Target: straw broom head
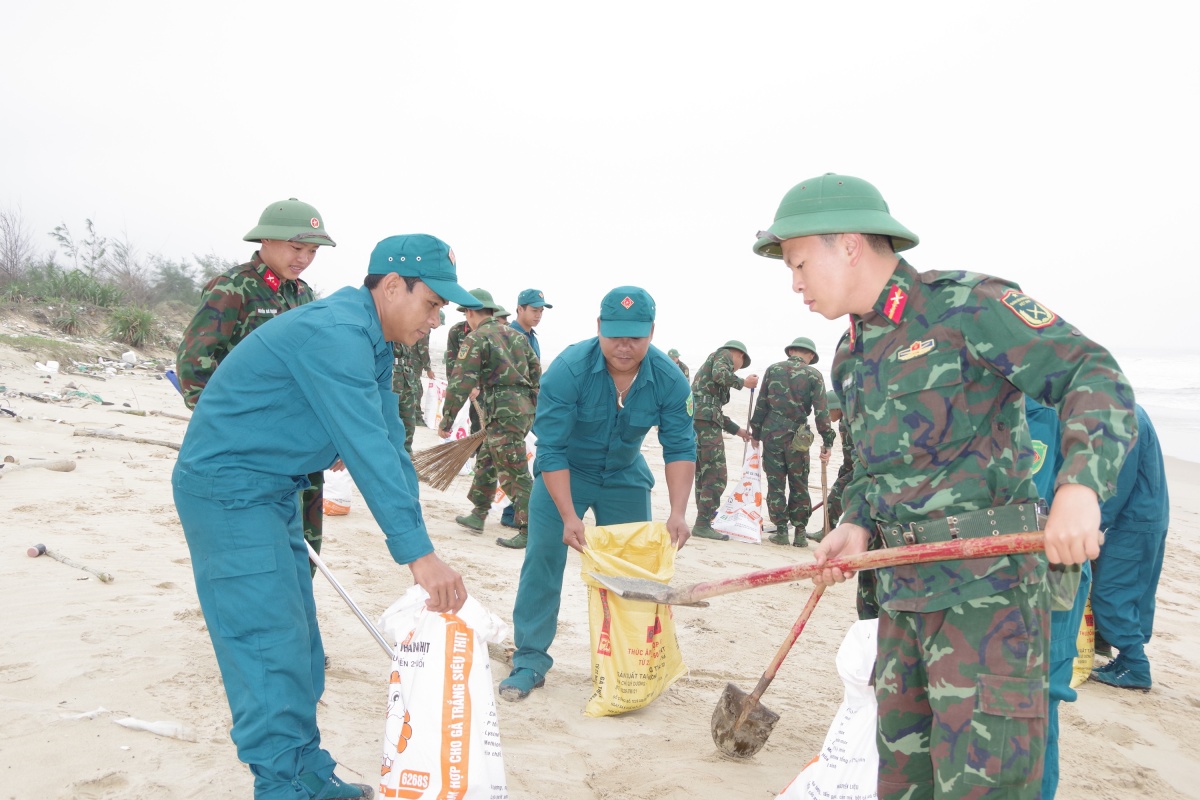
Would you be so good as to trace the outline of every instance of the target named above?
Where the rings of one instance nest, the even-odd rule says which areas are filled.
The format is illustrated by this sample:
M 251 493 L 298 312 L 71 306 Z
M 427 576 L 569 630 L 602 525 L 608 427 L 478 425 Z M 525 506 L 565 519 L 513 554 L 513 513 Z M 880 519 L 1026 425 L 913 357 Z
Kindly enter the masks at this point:
M 469 459 L 480 447 L 486 434 L 486 419 L 476 399 L 471 399 L 481 423 L 481 430 L 464 438 L 446 442 L 412 454 L 412 462 L 419 479 L 425 482 L 435 489 L 444 490 L 449 487 Z

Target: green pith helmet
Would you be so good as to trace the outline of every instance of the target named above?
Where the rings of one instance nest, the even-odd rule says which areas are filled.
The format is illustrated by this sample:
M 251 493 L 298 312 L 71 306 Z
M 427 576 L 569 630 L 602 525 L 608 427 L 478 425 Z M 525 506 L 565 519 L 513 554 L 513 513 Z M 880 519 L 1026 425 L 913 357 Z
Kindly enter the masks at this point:
M 439 326 L 446 324 L 446 318 L 444 310 L 439 310 Z
M 750 366 L 751 362 L 751 358 L 744 344 L 737 340 L 730 340 L 720 347 L 722 349 L 735 349 L 741 352 L 744 356 L 743 368 Z
M 669 357 L 674 358 L 680 358 L 680 353 L 677 349 L 671 348 L 667 353 Z
M 510 316 L 510 312 L 502 306 L 498 306 L 494 311 L 494 317 L 501 318 Z
M 483 310 L 492 309 L 494 317 L 496 311 L 503 308 L 495 302 L 491 293 L 484 289 L 478 288 L 470 290 L 471 295 L 482 304 L 481 309 Z M 460 312 L 464 312 L 468 309 L 460 305 L 456 310 Z
M 800 348 L 808 350 L 813 353 L 813 357 L 809 364 L 816 364 L 820 358 L 815 345 L 811 339 L 804 337 L 798 337 L 789 345 L 785 349 L 785 355 L 790 356 L 789 350 Z
M 830 411 L 842 411 L 842 406 L 834 390 L 829 389 L 826 394 L 827 409 Z
M 337 246 L 325 230 L 320 214 L 313 206 L 293 198 L 270 204 L 262 213 L 258 225 L 244 236 L 244 241 L 259 242 L 266 240 L 275 240 L 309 244 Z
M 753 249 L 757 255 L 782 259 L 781 242 L 787 239 L 820 234 L 849 233 L 878 234 L 892 237 L 894 251 L 901 252 L 919 244 L 919 238 L 892 217 L 887 204 L 878 190 L 867 181 L 849 176 L 828 173 L 823 176 L 808 180 L 793 187 L 781 201 L 773 223 L 767 231 L 760 231 Z

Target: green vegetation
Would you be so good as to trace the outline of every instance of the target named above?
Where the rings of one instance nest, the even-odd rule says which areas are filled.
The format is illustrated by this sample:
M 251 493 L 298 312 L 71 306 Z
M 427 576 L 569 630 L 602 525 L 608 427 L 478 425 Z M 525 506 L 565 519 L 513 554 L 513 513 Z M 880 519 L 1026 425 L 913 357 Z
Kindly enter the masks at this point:
M 156 322 L 154 314 L 147 309 L 135 307 L 123 307 L 114 310 L 111 314 L 107 334 L 117 340 L 138 347 L 154 340 Z
M 21 335 L 17 336 L 0 336 L 0 343 L 21 351 L 30 353 L 41 360 L 56 360 L 62 365 L 70 365 L 72 361 L 87 362 L 94 361 L 95 354 L 92 350 L 82 346 L 33 335 Z

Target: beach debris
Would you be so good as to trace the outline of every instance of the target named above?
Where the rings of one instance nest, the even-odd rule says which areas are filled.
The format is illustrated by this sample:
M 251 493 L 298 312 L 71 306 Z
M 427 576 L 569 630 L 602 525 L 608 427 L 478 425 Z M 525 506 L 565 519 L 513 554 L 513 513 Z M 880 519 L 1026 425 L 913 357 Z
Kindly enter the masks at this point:
M 157 735 L 169 737 L 184 741 L 193 742 L 198 741 L 190 729 L 180 723 L 168 721 L 161 721 L 149 722 L 130 717 L 114 720 L 116 724 L 130 729 L 146 731 Z
M 51 360 L 44 364 L 41 362 L 35 362 L 35 369 L 41 372 L 52 374 L 57 374 L 59 371 L 59 362 Z
M 190 416 L 186 416 L 157 410 L 153 410 L 149 412 L 153 416 L 158 416 L 187 422 L 190 421 Z
M 108 429 L 76 428 L 73 435 L 78 436 L 86 436 L 132 442 L 167 447 L 180 451 L 180 444 L 168 441 L 121 434 Z
M 12 472 L 29 469 L 40 468 L 58 472 L 70 472 L 75 470 L 76 464 L 75 460 L 63 459 L 32 461 L 31 463 L 23 464 L 8 460 L 11 456 L 5 458 L 5 463 L 0 463 L 0 477 Z
M 138 358 L 137 354 L 132 351 L 127 351 L 121 355 L 121 360 L 128 365 L 133 366 L 137 364 Z
M 87 572 L 95 576 L 103 583 L 111 583 L 114 579 L 112 575 L 75 562 L 48 549 L 44 544 L 40 543 L 27 548 L 27 555 L 32 558 L 36 558 L 42 555 L 46 555 L 68 566 L 76 568 Z
M 61 714 L 59 718 L 72 720 L 85 719 L 93 719 L 103 714 L 111 713 L 109 710 L 101 706 L 93 710 L 77 714 Z

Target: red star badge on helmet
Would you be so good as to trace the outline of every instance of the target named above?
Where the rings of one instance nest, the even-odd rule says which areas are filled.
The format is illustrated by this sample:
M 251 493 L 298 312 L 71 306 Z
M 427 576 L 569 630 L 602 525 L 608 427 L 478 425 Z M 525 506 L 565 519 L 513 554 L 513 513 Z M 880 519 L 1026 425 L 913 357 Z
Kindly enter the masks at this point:
M 310 219 L 310 224 L 312 228 L 317 229 L 320 227 L 320 222 L 318 218 L 314 217 Z

